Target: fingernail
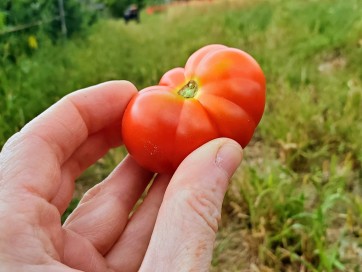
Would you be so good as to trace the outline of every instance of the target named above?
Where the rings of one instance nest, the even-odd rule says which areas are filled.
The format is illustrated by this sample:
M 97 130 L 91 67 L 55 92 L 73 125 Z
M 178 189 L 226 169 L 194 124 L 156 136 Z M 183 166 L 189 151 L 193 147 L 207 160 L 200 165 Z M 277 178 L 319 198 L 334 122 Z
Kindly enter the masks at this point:
M 242 159 L 242 149 L 240 145 L 235 142 L 229 142 L 231 141 L 224 143 L 219 149 L 217 153 L 215 161 L 217 165 L 223 169 L 227 174 L 230 178 L 232 176 L 240 164 Z

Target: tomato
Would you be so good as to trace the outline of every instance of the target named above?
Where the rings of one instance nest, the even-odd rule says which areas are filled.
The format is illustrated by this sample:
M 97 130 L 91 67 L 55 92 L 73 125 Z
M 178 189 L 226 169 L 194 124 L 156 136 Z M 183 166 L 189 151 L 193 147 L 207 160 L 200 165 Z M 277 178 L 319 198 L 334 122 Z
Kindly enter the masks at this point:
M 161 78 L 159 85 L 145 88 L 133 97 L 126 109 L 122 122 L 122 135 L 124 143 L 130 155 L 142 166 L 154 172 L 163 173 L 172 173 L 187 155 L 200 146 L 213 139 L 221 137 L 226 137 L 236 140 L 243 148 L 248 144 L 264 112 L 266 83 L 264 75 L 258 63 L 249 55 L 241 50 L 220 45 L 208 45 L 195 52 L 188 60 L 184 68 L 175 68 L 169 71 Z

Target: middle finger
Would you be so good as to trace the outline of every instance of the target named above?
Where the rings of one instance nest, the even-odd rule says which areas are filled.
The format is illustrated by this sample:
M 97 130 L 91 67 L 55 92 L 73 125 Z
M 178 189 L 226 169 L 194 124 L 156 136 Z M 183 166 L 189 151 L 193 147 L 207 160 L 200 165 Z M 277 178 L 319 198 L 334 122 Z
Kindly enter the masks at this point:
M 129 155 L 124 160 L 105 180 L 88 191 L 81 201 L 79 205 L 69 217 L 64 224 L 64 228 L 71 230 L 89 240 L 98 251 L 102 254 L 106 253 L 118 239 L 127 223 L 130 212 L 151 179 L 153 174 L 140 167 Z

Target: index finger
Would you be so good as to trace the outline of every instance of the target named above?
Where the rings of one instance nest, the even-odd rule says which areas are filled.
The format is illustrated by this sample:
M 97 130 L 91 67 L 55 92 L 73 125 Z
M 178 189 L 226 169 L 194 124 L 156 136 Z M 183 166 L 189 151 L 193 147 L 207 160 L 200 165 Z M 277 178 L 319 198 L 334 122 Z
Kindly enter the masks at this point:
M 87 138 L 89 135 L 94 134 L 122 119 L 125 108 L 132 97 L 137 91 L 135 87 L 130 83 L 126 81 L 111 81 L 88 88 L 77 91 L 66 96 L 26 125 L 19 133 L 15 135 L 4 145 L 0 158 L 0 172 L 2 172 L 2 179 L 14 182 L 22 180 L 33 189 L 37 191 L 39 190 L 49 195 L 50 187 L 57 188 L 56 180 L 60 178 L 59 168 Z M 44 186 L 47 180 L 52 180 L 52 186 Z
M 62 163 L 72 155 L 72 154 L 88 136 L 97 132 L 121 119 L 126 106 L 131 98 L 137 91 L 135 87 L 130 82 L 124 81 L 111 81 L 74 92 L 66 96 L 57 103 L 36 118 L 22 129 L 22 133 L 36 135 L 41 138 L 49 144 L 55 152 L 59 162 Z

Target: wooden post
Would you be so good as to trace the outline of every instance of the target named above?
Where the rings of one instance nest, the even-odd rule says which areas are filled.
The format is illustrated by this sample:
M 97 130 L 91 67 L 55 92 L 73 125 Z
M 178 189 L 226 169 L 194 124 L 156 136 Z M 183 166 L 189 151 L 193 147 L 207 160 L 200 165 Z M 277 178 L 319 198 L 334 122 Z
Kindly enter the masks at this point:
M 61 30 L 63 35 L 66 36 L 67 36 L 67 28 L 66 24 L 64 8 L 64 4 L 63 0 L 58 0 L 59 9 L 59 13 L 61 22 Z

